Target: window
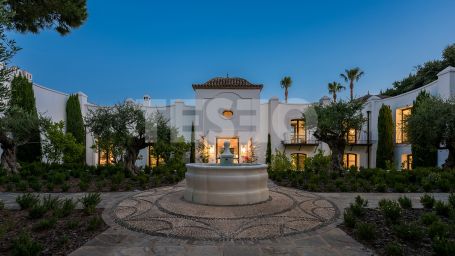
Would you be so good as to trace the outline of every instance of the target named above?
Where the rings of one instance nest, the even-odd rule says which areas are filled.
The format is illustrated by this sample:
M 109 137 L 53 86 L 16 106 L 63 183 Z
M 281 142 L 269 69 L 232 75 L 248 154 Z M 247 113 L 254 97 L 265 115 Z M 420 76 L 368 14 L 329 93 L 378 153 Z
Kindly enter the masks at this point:
M 115 157 L 112 151 L 112 150 L 99 149 L 98 152 L 98 165 L 104 165 L 113 164 L 117 161 L 115 161 Z
M 291 156 L 291 162 L 293 167 L 297 170 L 303 170 L 304 168 L 304 163 L 307 155 L 303 153 L 292 153 Z
M 401 159 L 401 165 L 402 169 L 411 170 L 412 170 L 413 159 L 412 154 L 402 154 Z
M 344 167 L 348 169 L 349 168 L 353 167 L 358 168 L 358 156 L 357 154 L 349 153 L 345 153 L 343 159 Z
M 411 114 L 411 108 L 410 107 L 406 108 L 396 109 L 396 143 L 400 144 L 403 143 L 408 143 L 408 137 L 406 131 L 407 120 L 408 118 Z
M 303 119 L 292 119 L 291 122 L 291 128 L 292 126 L 293 133 L 291 136 L 291 142 L 294 143 L 302 143 L 306 142 L 306 133 L 304 121 Z
M 232 110 L 224 110 L 222 113 L 222 114 L 226 119 L 230 119 L 232 118 L 234 114 Z
M 148 149 L 149 152 L 148 157 L 148 166 L 151 167 L 155 167 L 159 165 L 164 163 L 164 159 L 161 157 L 156 157 L 156 156 L 153 150 L 153 146 L 149 146 Z
M 356 144 L 357 142 L 357 131 L 358 130 L 350 128 L 352 129 L 349 129 L 348 133 L 347 134 L 347 140 L 348 144 Z

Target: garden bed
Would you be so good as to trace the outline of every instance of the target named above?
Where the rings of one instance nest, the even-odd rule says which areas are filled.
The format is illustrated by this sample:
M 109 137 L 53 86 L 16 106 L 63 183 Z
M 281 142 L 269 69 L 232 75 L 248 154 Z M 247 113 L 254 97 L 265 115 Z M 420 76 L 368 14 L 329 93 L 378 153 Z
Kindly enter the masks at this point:
M 381 200 L 379 209 L 369 209 L 365 208 L 366 204 L 358 203 L 363 200 L 356 199 L 356 203 L 351 204 L 344 212 L 344 222 L 339 227 L 351 236 L 369 248 L 373 250 L 379 255 L 417 255 L 421 256 L 430 255 L 455 255 L 455 211 L 451 203 L 436 202 L 429 196 L 425 197 L 434 203 L 426 204 L 427 208 L 421 209 L 414 209 L 410 208 L 410 201 L 404 197 L 400 198 L 399 202 L 387 200 Z
M 142 190 L 174 184 L 182 180 L 185 174 L 185 168 L 180 165 L 178 169 L 165 166 L 158 168 L 151 169 L 149 168 L 139 171 L 137 175 L 132 175 L 124 170 L 121 166 L 114 165 L 97 167 L 78 165 L 48 165 L 41 163 L 35 163 L 33 164 L 24 165 L 20 172 L 14 175 L 8 175 L 0 170 L 0 192 L 94 192 L 123 191 Z
M 23 200 L 20 204 L 28 209 L 14 210 L 0 209 L 0 255 L 66 255 L 78 248 L 97 235 L 106 230 L 108 226 L 104 222 L 101 217 L 103 209 L 95 209 L 99 199 L 86 201 L 86 207 L 83 209 L 74 209 L 76 202 L 68 200 L 60 200 L 55 197 L 44 199 L 43 203 L 36 203 L 35 197 L 28 196 L 28 199 Z

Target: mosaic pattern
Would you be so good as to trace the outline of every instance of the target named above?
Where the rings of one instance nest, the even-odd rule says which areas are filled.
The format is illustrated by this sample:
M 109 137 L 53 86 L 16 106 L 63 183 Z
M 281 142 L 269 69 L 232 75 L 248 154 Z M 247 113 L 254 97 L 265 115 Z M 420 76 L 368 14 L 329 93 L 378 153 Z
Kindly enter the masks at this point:
M 153 235 L 188 239 L 225 241 L 234 240 L 258 240 L 290 235 L 307 232 L 329 224 L 338 217 L 338 211 L 335 205 L 329 201 L 316 195 L 302 191 L 270 185 L 270 199 L 266 202 L 245 206 L 212 206 L 195 204 L 187 202 L 183 199 L 184 182 L 176 186 L 160 188 L 141 193 L 124 200 L 114 207 L 112 214 L 117 223 L 129 229 Z

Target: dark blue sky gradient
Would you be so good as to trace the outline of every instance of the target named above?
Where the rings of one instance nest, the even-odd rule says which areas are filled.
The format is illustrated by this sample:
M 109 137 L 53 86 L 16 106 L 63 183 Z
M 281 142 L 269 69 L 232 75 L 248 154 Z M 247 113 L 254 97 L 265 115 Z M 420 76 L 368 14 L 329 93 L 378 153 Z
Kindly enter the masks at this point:
M 279 85 L 280 78 L 290 75 L 294 81 L 289 96 L 314 101 L 327 94 L 327 83 L 339 79 L 339 73 L 346 68 L 360 66 L 366 73 L 355 88 L 356 96 L 390 87 L 393 81 L 403 78 L 412 71 L 414 66 L 428 60 L 440 58 L 441 52 L 448 44 L 455 43 L 455 1 L 400 0 L 314 1 L 151 1 L 144 0 L 124 1 L 88 0 L 89 20 L 81 27 L 64 38 L 49 30 L 40 34 L 11 35 L 23 49 L 15 58 L 12 63 L 32 72 L 35 82 L 54 89 L 70 93 L 80 91 L 86 92 L 91 102 L 102 104 L 111 104 L 129 97 L 137 99 L 148 93 L 154 99 L 194 99 L 194 93 L 190 84 L 204 82 L 213 77 L 226 75 L 244 77 L 252 82 L 265 84 L 261 97 L 268 99 L 272 96 L 283 98 L 283 92 Z M 341 97 L 349 96 L 346 90 Z

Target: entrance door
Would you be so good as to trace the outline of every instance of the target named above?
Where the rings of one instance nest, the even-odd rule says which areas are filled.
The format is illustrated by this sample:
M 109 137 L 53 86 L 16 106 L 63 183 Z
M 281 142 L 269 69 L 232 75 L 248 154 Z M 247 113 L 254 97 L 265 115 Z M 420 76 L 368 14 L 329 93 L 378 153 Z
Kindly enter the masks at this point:
M 216 138 L 216 162 L 219 163 L 220 161 L 220 156 L 223 152 L 224 148 L 224 142 L 228 140 L 229 142 L 230 140 L 230 150 L 231 152 L 234 156 L 233 161 L 239 163 L 239 141 L 238 137 L 222 138 L 221 136 L 220 138 Z

